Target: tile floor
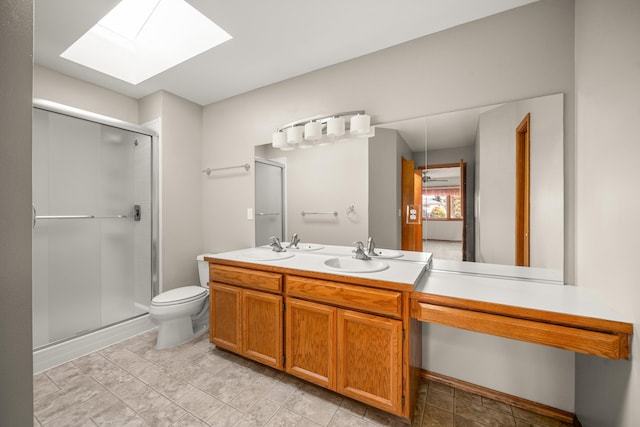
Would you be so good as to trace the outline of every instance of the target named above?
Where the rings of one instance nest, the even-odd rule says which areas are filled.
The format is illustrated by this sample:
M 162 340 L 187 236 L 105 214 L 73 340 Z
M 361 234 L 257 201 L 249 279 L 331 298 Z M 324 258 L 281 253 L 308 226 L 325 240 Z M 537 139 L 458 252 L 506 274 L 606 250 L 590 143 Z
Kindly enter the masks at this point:
M 407 426 L 400 419 L 282 373 L 216 348 L 208 342 L 207 336 L 173 349 L 158 351 L 154 349 L 155 331 L 151 331 L 64 364 L 34 376 L 34 426 L 118 426 L 286 426 Z M 412 426 L 565 426 L 560 422 L 435 382 L 426 381 L 421 384 L 419 400 Z
M 424 251 L 432 253 L 434 259 L 442 259 L 458 261 L 462 261 L 462 242 L 439 241 L 435 240 L 423 240 L 423 247 Z

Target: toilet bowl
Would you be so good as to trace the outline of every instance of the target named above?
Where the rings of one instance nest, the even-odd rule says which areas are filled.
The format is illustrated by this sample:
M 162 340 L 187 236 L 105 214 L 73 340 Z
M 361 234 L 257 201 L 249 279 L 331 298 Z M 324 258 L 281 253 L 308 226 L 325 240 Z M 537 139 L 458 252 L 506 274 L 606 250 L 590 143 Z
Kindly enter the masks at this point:
M 200 282 L 200 286 L 184 286 L 167 291 L 155 296 L 152 300 L 149 312 L 150 318 L 153 322 L 159 325 L 156 343 L 156 349 L 167 349 L 190 341 L 209 331 L 209 291 L 208 287 L 209 275 L 209 263 L 203 260 L 205 256 L 212 256 L 212 254 L 204 254 L 197 257 L 198 270 Z

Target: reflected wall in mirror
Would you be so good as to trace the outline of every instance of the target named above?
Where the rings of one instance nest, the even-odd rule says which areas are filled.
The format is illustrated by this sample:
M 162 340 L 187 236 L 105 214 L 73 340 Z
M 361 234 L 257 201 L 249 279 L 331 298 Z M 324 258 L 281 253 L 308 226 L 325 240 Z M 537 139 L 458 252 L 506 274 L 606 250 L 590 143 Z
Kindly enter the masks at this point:
M 557 94 L 496 105 L 376 125 L 375 136 L 366 141 L 344 141 L 326 146 L 283 152 L 268 145 L 256 146 L 256 156 L 285 164 L 285 225 L 282 239 L 287 241 L 289 233 L 298 233 L 303 241 L 344 245 L 373 236 L 379 248 L 401 249 L 403 221 L 401 158 L 411 159 L 421 178 L 452 172 L 436 171 L 462 162 L 466 170 L 464 178 L 458 173 L 460 196 L 449 194 L 448 218 L 435 218 L 428 200 L 430 186 L 425 181 L 422 191 L 421 235 L 423 239 L 423 250 L 433 252 L 436 259 L 452 256 L 438 249 L 448 244 L 453 247 L 455 259 L 493 264 L 516 265 L 516 226 L 519 220 L 526 225 L 519 228 L 528 241 L 528 266 L 557 272 L 558 279 L 562 281 L 564 248 L 563 117 L 563 94 Z M 517 130 L 526 115 L 530 117 L 528 136 L 528 167 L 518 168 L 516 164 Z M 516 218 L 517 187 L 528 193 L 528 214 L 524 220 Z M 528 188 L 516 184 L 516 170 L 527 170 Z M 302 211 L 321 213 L 317 215 L 301 215 Z M 336 211 L 337 215 L 322 214 Z

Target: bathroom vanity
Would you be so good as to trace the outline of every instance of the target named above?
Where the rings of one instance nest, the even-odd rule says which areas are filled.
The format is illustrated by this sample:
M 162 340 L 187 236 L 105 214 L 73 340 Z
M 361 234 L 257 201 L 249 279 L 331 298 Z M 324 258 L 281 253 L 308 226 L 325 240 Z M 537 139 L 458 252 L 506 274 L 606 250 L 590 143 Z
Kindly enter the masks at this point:
M 474 272 L 456 272 L 431 266 L 430 254 L 401 251 L 401 259 L 373 260 L 370 271 L 360 271 L 350 263 L 352 248 L 335 246 L 320 250 L 276 253 L 267 248 L 255 248 L 223 253 L 207 259 L 210 264 L 211 314 L 210 341 L 218 346 L 409 420 L 412 416 L 420 377 L 430 375 L 422 370 L 422 321 L 613 359 L 628 359 L 633 326 L 590 296 L 587 290 L 557 283 Z M 386 266 L 381 269 L 374 268 L 381 262 Z
M 422 340 L 421 323 L 410 316 L 410 296 L 426 269 L 426 263 L 385 260 L 386 269 L 374 273 L 338 272 L 326 267 L 325 263 L 338 258 L 350 259 L 348 254 L 343 257 L 318 253 L 297 253 L 292 257 L 280 259 L 266 259 L 273 251 L 256 248 L 217 255 L 210 260 L 211 315 L 210 341 L 218 346 L 318 385 L 407 419 L 411 419 L 420 378 Z

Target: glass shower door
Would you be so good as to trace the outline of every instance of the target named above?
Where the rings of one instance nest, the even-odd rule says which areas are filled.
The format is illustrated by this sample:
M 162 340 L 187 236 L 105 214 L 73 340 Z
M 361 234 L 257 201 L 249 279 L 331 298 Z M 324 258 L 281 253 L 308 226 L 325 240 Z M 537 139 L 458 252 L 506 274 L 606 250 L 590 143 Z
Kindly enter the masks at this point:
M 33 283 L 34 349 L 123 321 L 147 312 L 151 297 L 151 136 L 39 109 L 34 109 L 33 152 L 33 200 L 35 215 L 33 234 Z

